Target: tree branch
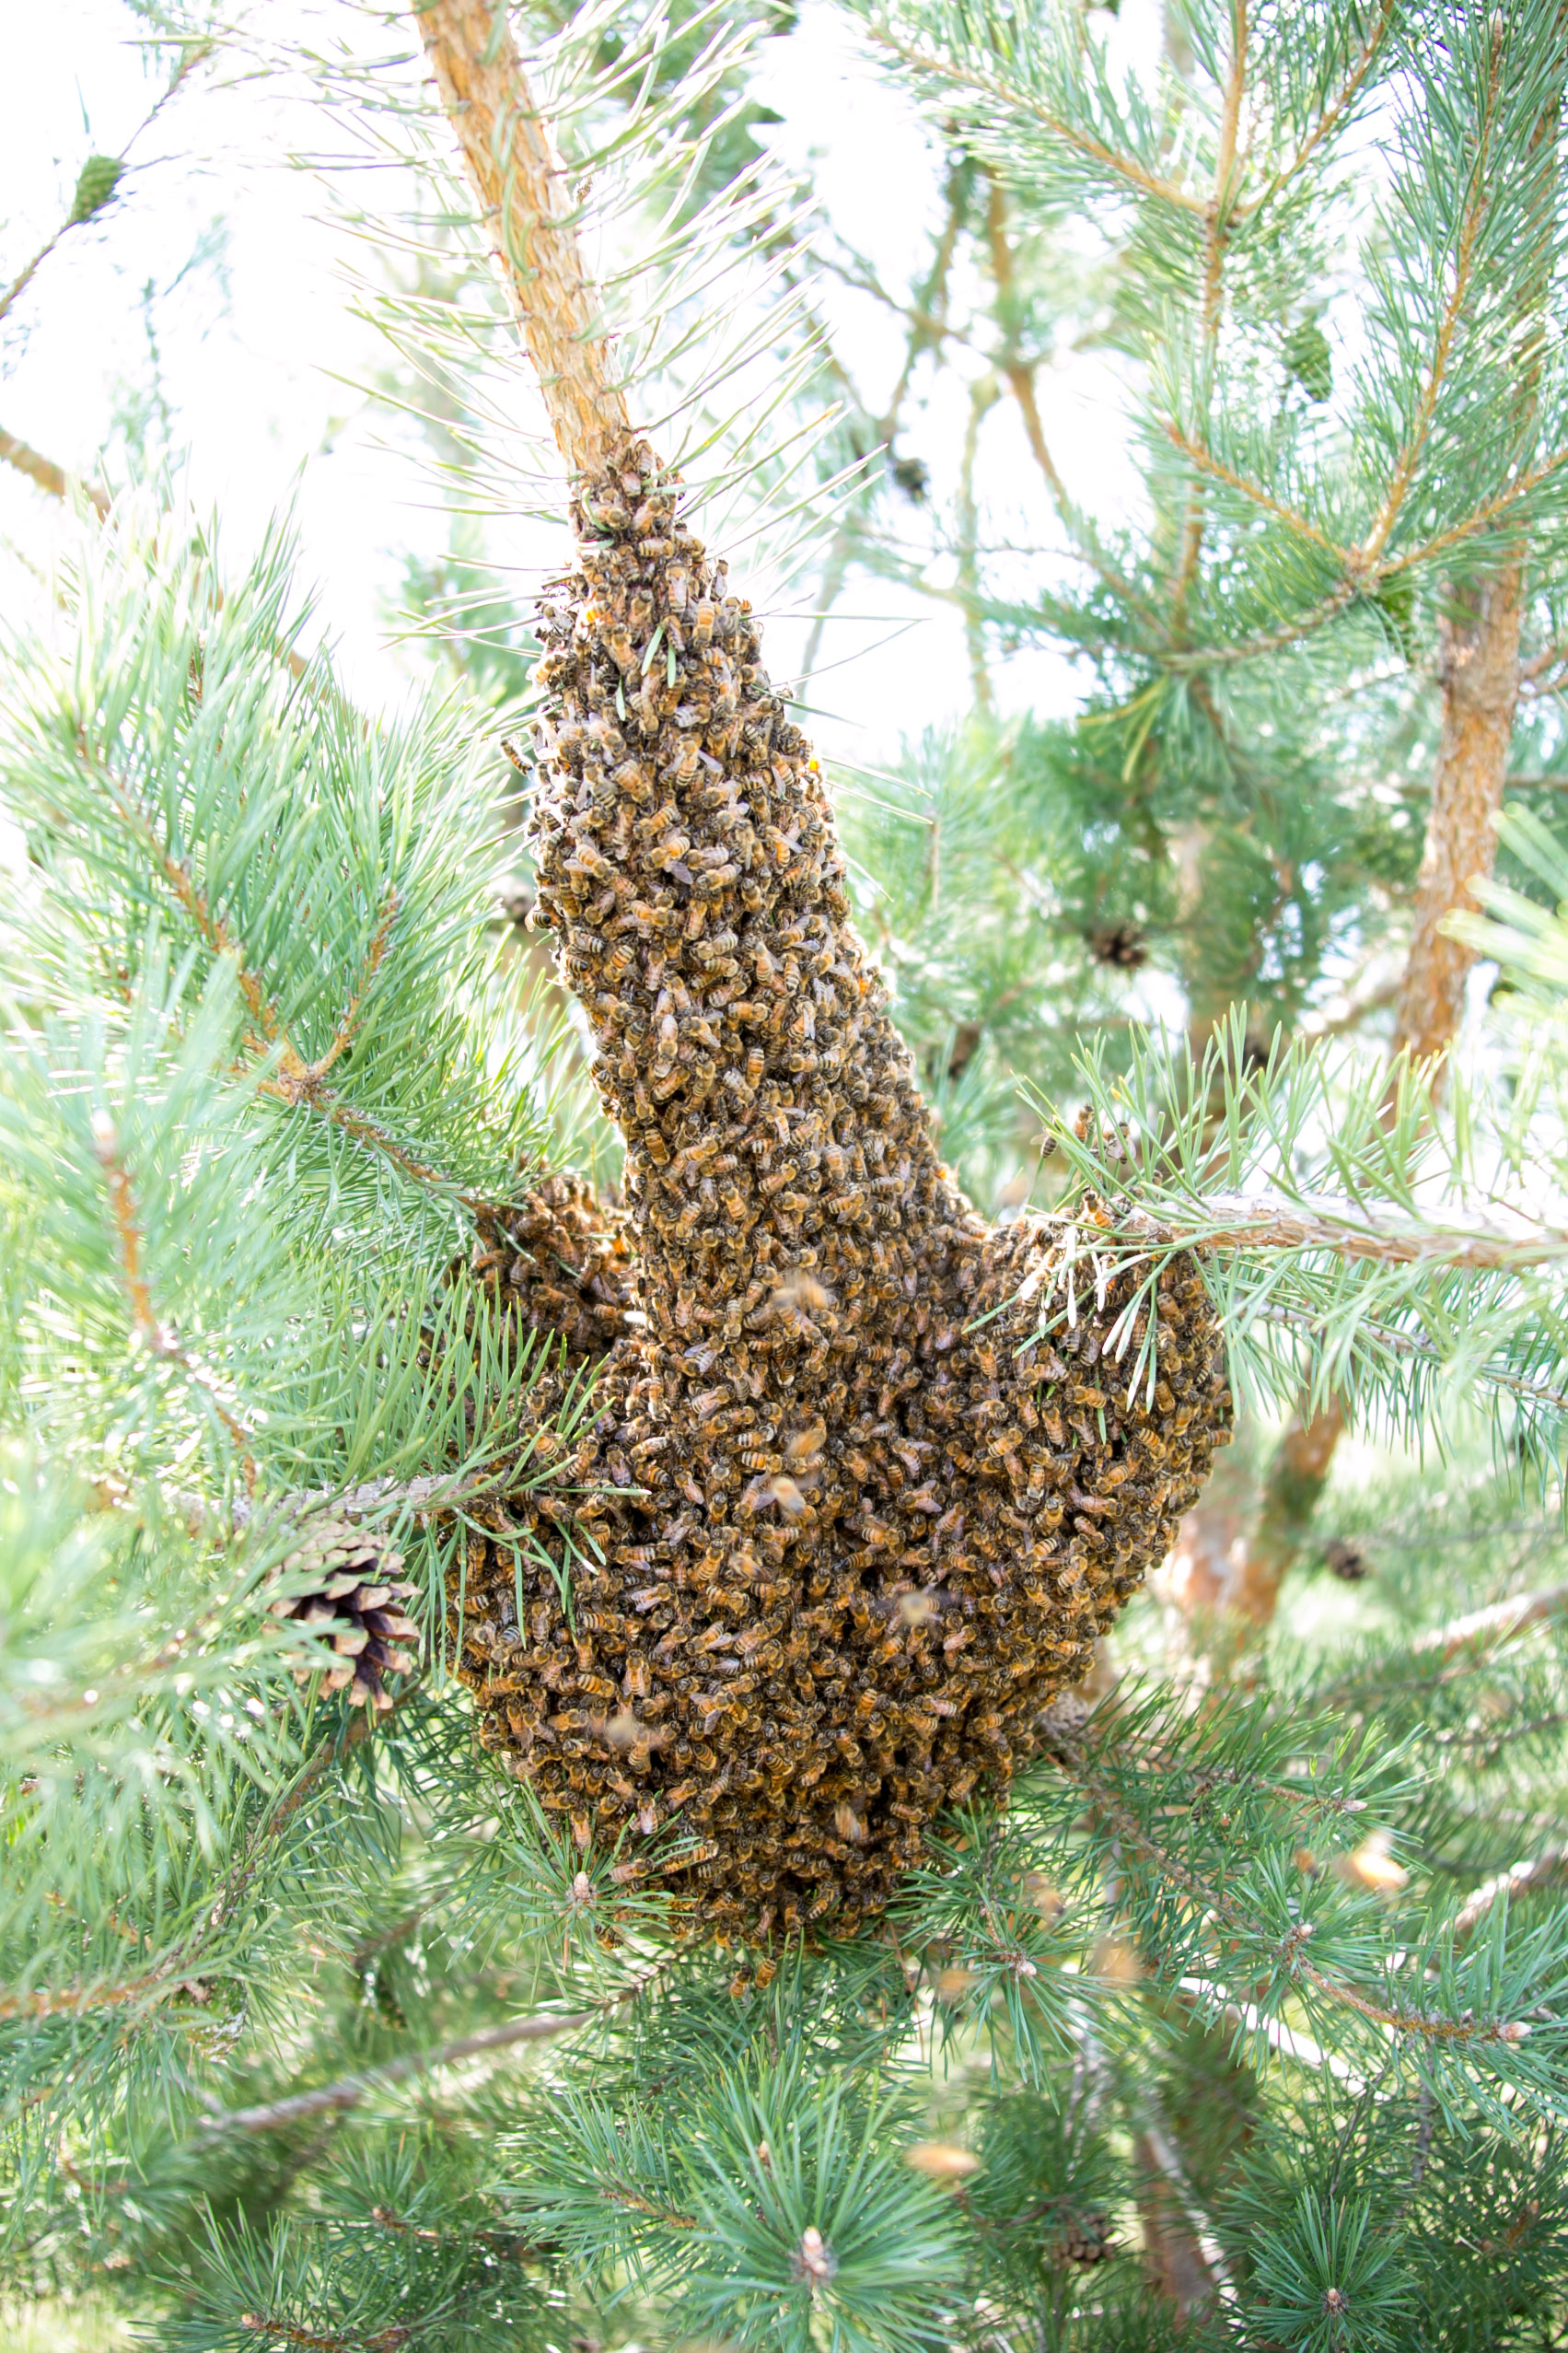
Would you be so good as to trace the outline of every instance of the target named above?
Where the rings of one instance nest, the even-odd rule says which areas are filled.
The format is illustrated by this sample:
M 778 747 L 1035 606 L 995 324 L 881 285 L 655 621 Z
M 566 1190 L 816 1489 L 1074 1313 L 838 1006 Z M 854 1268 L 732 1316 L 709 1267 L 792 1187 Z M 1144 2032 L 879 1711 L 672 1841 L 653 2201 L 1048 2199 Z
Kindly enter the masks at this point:
M 1242 103 L 1246 90 L 1249 30 L 1248 0 L 1231 0 L 1233 52 L 1225 84 L 1212 193 L 1203 209 L 1204 243 L 1200 319 L 1205 399 L 1210 396 L 1212 374 L 1223 316 L 1224 273 Z M 1201 559 L 1205 517 L 1202 497 L 1195 484 L 1190 492 L 1172 591 L 1171 638 L 1179 644 L 1184 636 L 1187 606 Z
M 1418 1637 L 1410 1647 L 1413 1654 L 1425 1657 L 1435 1653 L 1446 1661 L 1461 1652 L 1497 1648 L 1516 1635 L 1568 1614 L 1568 1585 L 1519 1594 L 1461 1616 Z
M 29 479 L 50 495 L 63 502 L 69 498 L 73 485 L 78 486 L 101 520 L 108 517 L 111 504 L 110 495 L 103 486 L 85 477 L 74 475 L 22 440 L 0 429 L 0 460 Z
M 424 50 L 496 248 L 506 296 L 537 372 L 559 451 L 573 474 L 599 475 L 628 437 L 631 423 L 622 390 L 609 376 L 610 348 L 585 278 L 564 169 L 533 103 L 505 10 L 490 0 L 428 0 L 414 10 Z
M 313 2090 L 273 2102 L 222 2112 L 204 2120 L 203 2129 L 212 2134 L 276 2130 L 317 2115 L 345 2114 L 378 2091 L 466 2058 L 549 2039 L 584 2026 L 616 2005 L 633 1999 L 646 1980 L 617 1994 L 611 2001 L 575 2012 L 530 2016 L 462 2036 L 427 2051 L 411 2055 Z
M 1190 1241 L 1200 1247 L 1225 1250 L 1327 1250 L 1342 1258 L 1390 1264 L 1428 1264 L 1458 1271 L 1516 1270 L 1559 1264 L 1568 1258 L 1568 1234 L 1521 1219 L 1512 1228 L 1486 1224 L 1478 1218 L 1452 1224 L 1404 1217 L 1360 1205 L 1351 1206 L 1328 1195 L 1237 1194 L 1214 1194 L 1193 1207 Z
M 1568 1847 L 1554 1846 L 1537 1857 L 1517 1862 L 1507 1870 L 1484 1881 L 1475 1889 L 1454 1918 L 1453 1930 L 1455 1944 L 1465 1942 L 1501 1899 L 1511 1899 L 1534 1888 L 1559 1885 L 1568 1877 Z
M 966 65 L 960 65 L 900 41 L 885 27 L 869 26 L 869 36 L 920 73 L 958 87 L 970 89 L 998 105 L 1028 114 L 1085 158 L 1100 166 L 1115 180 L 1189 213 L 1202 215 L 1206 209 L 1204 200 L 1104 143 L 1015 85 L 1003 82 Z
M 244 1427 L 224 1399 L 216 1377 L 190 1354 L 156 1313 L 143 1263 L 143 1236 L 132 1182 L 122 1160 L 113 1124 L 104 1113 L 94 1119 L 94 1149 L 104 1173 L 122 1278 L 132 1311 L 134 1339 L 150 1357 L 178 1368 L 208 1402 L 236 1446 L 248 1490 L 254 1490 L 258 1470 Z

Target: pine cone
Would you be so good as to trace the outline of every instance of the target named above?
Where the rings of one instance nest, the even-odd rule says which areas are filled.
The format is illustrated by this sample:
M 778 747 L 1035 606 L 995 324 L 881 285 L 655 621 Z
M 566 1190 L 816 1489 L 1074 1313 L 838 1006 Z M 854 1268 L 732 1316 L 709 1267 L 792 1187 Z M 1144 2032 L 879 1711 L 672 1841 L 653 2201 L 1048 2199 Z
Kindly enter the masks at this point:
M 331 1519 L 313 1521 L 302 1545 L 283 1563 L 284 1573 L 309 1572 L 314 1581 L 311 1590 L 271 1603 L 272 1615 L 308 1629 L 332 1659 L 324 1679 L 328 1690 L 347 1689 L 350 1705 L 385 1713 L 394 1703 L 383 1679 L 407 1672 L 417 1655 L 418 1629 L 401 1609 L 416 1591 L 411 1583 L 397 1580 L 403 1556 L 376 1535 Z M 317 1670 L 313 1665 L 297 1670 L 302 1680 Z
M 1140 970 L 1147 961 L 1149 952 L 1146 936 L 1138 925 L 1130 921 L 1098 926 L 1089 934 L 1089 945 L 1096 961 L 1113 968 L 1132 972 Z
M 1078 2208 L 1065 2205 L 1059 2213 L 1057 2240 L 1053 2251 L 1057 2262 L 1081 2266 L 1089 2266 L 1109 2259 L 1117 2250 L 1110 2218 L 1099 2207 Z
M 1229 1423 L 1215 1323 L 1197 1267 L 1179 1258 L 1159 1278 L 1157 1387 L 1126 1395 L 1151 1308 L 1145 1300 L 1101 1357 L 1138 1280 L 1094 1258 L 1098 1207 L 987 1229 L 939 1161 L 910 1057 L 853 928 L 830 810 L 816 763 L 762 670 L 755 623 L 679 518 L 675 487 L 640 443 L 579 497 L 580 569 L 546 596 L 539 676 L 549 698 L 532 823 L 540 917 L 558 936 L 563 977 L 588 1011 L 600 1094 L 626 1140 L 625 1310 L 593 1390 L 594 1421 L 570 1453 L 550 1427 L 555 1383 L 537 1388 L 515 1487 L 491 1513 L 494 1542 L 473 1535 L 451 1590 L 459 1672 L 476 1694 L 485 1743 L 515 1753 L 544 1807 L 567 1818 L 578 1845 L 621 1843 L 621 1881 L 656 1872 L 689 1902 L 691 1921 L 722 1934 L 846 1933 L 884 1908 L 934 1818 L 982 1785 L 997 1792 L 1037 1745 L 1041 1709 L 1091 1665 L 1094 1641 L 1166 1550 Z M 475 1262 L 536 1325 L 551 1318 L 584 1357 L 613 1316 L 584 1313 L 575 1256 L 594 1218 L 575 1195 L 504 1269 L 500 1218 Z

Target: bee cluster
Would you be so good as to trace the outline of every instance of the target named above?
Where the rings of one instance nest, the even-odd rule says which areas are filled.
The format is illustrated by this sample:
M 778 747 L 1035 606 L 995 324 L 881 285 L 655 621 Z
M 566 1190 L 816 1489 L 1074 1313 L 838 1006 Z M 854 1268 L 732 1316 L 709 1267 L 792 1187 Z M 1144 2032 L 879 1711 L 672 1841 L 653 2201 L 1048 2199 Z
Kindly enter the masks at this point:
M 1229 1419 L 1213 1321 L 1197 1271 L 1179 1261 L 1159 1287 L 1159 1386 L 1132 1404 L 1101 1356 L 1128 1281 L 1088 1276 L 1074 1238 L 1042 1218 L 988 1230 L 942 1166 L 884 988 L 852 930 L 834 829 L 817 764 L 765 676 L 750 612 L 679 519 L 676 487 L 638 441 L 575 507 L 582 568 L 546 594 L 540 679 L 551 697 L 533 821 L 540 913 L 593 1029 L 596 1083 L 625 1138 L 632 1308 L 597 1380 L 594 1419 L 575 1450 L 537 1432 L 522 1484 L 468 1543 L 458 1652 L 490 1746 L 507 1751 L 577 1839 L 617 1848 L 620 1881 L 661 1876 L 717 1934 L 845 1933 L 884 1907 L 934 1816 L 982 1784 L 997 1791 L 1035 1744 L 1034 1718 L 1088 1666 L 1093 1641 L 1167 1543 Z
M 475 1241 L 468 1271 L 498 1299 L 507 1322 L 518 1335 L 546 1335 L 561 1344 L 568 1371 L 599 1361 L 627 1329 L 624 1315 L 633 1303 L 630 1283 L 631 1261 L 625 1212 L 602 1207 L 582 1179 L 558 1172 L 546 1177 L 517 1204 L 479 1208 L 474 1217 Z

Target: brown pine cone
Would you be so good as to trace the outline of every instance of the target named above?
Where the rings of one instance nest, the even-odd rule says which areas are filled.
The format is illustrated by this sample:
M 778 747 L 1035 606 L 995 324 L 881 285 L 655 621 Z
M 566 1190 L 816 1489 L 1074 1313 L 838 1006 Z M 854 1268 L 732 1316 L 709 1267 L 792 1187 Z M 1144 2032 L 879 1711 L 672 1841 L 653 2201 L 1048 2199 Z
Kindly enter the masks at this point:
M 1076 2208 L 1066 2205 L 1060 2212 L 1054 2256 L 1058 2262 L 1085 2267 L 1105 2261 L 1117 2251 L 1110 2218 L 1099 2207 Z
M 394 1703 L 384 1679 L 408 1672 L 417 1655 L 418 1629 L 402 1609 L 416 1589 L 397 1578 L 403 1556 L 377 1535 L 335 1520 L 320 1519 L 312 1523 L 302 1543 L 283 1564 L 284 1574 L 309 1570 L 314 1580 L 310 1590 L 273 1602 L 270 1614 L 308 1629 L 331 1660 L 324 1678 L 327 1690 L 347 1689 L 350 1705 L 386 1713 Z M 315 1662 L 296 1670 L 302 1680 L 315 1671 Z

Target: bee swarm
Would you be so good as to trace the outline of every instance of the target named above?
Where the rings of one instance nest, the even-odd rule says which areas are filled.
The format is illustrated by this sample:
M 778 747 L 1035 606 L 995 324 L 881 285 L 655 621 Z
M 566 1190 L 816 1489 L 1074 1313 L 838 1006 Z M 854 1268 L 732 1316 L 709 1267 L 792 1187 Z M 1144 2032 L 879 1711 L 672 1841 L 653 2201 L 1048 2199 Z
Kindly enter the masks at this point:
M 547 1808 L 568 1816 L 578 1845 L 619 1846 L 618 1879 L 661 1878 L 717 1934 L 845 1933 L 884 1907 L 933 1817 L 982 1784 L 998 1792 L 1036 1743 L 1035 1717 L 1089 1666 L 1092 1642 L 1165 1551 L 1229 1423 L 1214 1323 L 1197 1270 L 1180 1261 L 1161 1278 L 1158 1388 L 1146 1409 L 1099 1357 L 1131 1288 L 1079 1273 L 1069 1323 L 1040 1340 L 1041 1310 L 1071 1283 L 1061 1226 L 1028 1218 L 989 1230 L 938 1161 L 908 1055 L 849 920 L 842 862 L 818 765 L 766 679 L 749 612 L 679 518 L 676 487 L 640 441 L 574 507 L 582 569 L 545 597 L 540 680 L 551 698 L 533 822 L 541 913 L 594 1032 L 599 1092 L 625 1137 L 633 1311 L 600 1368 L 585 1440 L 571 1452 L 542 1425 L 522 1452 L 527 1477 L 467 1548 L 459 1655 L 490 1747 L 511 1752 Z M 475 1252 L 483 1276 L 531 1314 L 540 1252 L 516 1276 L 495 1234 Z

